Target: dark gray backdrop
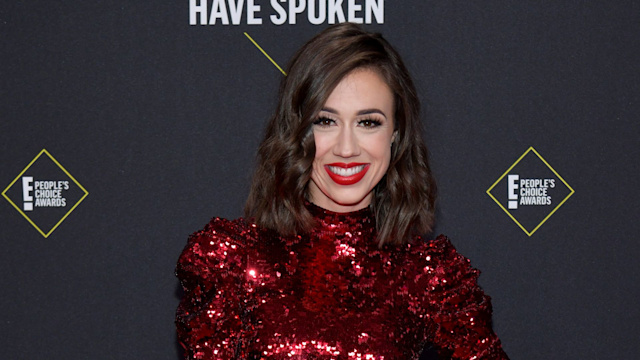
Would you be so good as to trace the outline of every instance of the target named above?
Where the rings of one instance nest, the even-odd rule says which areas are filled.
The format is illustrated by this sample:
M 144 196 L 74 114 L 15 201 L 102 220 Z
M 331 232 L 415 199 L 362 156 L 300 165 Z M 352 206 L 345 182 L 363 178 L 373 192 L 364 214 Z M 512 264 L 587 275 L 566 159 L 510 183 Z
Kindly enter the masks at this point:
M 173 322 L 179 291 L 172 269 L 189 233 L 201 228 L 211 216 L 240 217 L 255 153 L 265 121 L 273 109 L 280 73 L 242 33 L 247 32 L 282 66 L 298 46 L 327 25 L 311 26 L 302 15 L 296 25 L 275 26 L 268 21 L 269 2 L 263 0 L 263 25 L 229 25 L 190 26 L 188 1 L 3 1 L 0 10 L 0 147 L 0 187 L 4 189 L 44 147 L 89 191 L 89 196 L 46 240 L 4 198 L 0 199 L 1 358 L 6 359 L 178 359 Z M 440 191 L 437 231 L 449 234 L 457 248 L 482 270 L 481 284 L 493 299 L 495 329 L 512 359 L 636 359 L 640 350 L 638 210 L 639 66 L 640 4 L 636 1 L 496 1 L 474 2 L 406 0 L 386 1 L 384 23 L 366 27 L 383 33 L 401 52 L 414 76 L 423 101 L 427 138 Z M 528 147 L 534 146 L 576 192 L 532 237 L 527 236 L 485 192 Z

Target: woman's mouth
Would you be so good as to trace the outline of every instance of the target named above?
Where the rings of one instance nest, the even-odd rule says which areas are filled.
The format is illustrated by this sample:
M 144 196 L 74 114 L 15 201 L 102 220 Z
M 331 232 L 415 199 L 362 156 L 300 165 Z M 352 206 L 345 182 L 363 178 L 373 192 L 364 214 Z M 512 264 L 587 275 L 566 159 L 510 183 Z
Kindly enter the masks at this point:
M 347 164 L 343 163 L 332 163 L 324 166 L 328 174 L 332 180 L 336 183 L 340 185 L 351 185 L 356 183 L 360 181 L 365 175 L 369 168 L 369 164 L 359 163 L 351 163 Z

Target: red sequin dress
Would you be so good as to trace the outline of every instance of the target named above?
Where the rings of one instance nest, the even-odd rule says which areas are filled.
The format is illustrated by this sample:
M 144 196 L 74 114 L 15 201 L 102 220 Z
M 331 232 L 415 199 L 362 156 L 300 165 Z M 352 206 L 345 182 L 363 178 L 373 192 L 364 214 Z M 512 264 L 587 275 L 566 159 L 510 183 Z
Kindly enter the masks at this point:
M 178 307 L 176 319 L 178 337 L 188 359 L 376 359 L 418 359 L 423 346 L 428 343 L 436 347 L 442 358 L 465 359 L 508 359 L 492 329 L 490 300 L 476 283 L 479 272 L 471 267 L 468 260 L 459 254 L 444 235 L 427 242 L 418 237 L 411 245 L 378 247 L 375 238 L 375 220 L 369 208 L 346 214 L 334 213 L 309 204 L 318 225 L 309 235 L 284 237 L 242 219 L 232 221 L 215 218 L 202 230 L 192 235 L 179 259 L 176 271 L 184 290 L 184 296 Z

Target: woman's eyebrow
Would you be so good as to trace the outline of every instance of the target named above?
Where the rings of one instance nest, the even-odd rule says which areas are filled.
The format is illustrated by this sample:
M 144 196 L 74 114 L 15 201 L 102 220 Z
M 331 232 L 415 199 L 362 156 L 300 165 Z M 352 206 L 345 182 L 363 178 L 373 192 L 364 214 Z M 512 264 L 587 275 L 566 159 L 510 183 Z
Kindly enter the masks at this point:
M 327 112 L 338 115 L 340 113 L 336 110 L 332 108 L 328 107 L 324 107 L 319 111 L 323 111 Z
M 376 108 L 372 108 L 370 109 L 365 109 L 358 111 L 358 115 L 363 115 L 372 114 L 376 113 L 381 115 L 385 117 L 386 119 L 386 114 L 381 110 Z
M 365 109 L 358 111 L 357 115 L 361 115 L 374 114 L 376 113 L 381 115 L 385 117 L 386 118 L 387 117 L 385 113 L 381 110 L 376 108 L 372 108 L 368 109 Z M 330 107 L 324 107 L 319 111 L 323 111 L 338 115 L 339 113 L 338 111 Z

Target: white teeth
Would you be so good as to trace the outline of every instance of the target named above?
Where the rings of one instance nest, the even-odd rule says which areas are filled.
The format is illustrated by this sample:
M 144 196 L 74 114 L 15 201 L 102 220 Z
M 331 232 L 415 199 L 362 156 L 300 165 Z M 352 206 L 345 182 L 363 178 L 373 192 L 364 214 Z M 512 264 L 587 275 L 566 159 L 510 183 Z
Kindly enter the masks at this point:
M 333 166 L 329 166 L 329 169 L 334 173 L 338 175 L 346 177 L 351 176 L 362 171 L 364 169 L 365 165 L 360 165 L 349 168 L 345 168 Z

